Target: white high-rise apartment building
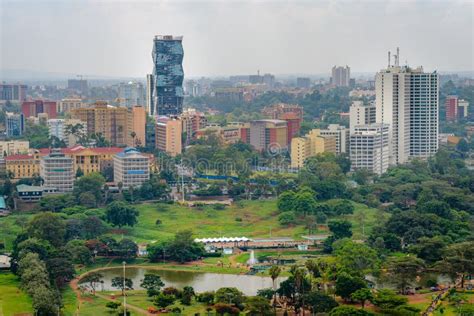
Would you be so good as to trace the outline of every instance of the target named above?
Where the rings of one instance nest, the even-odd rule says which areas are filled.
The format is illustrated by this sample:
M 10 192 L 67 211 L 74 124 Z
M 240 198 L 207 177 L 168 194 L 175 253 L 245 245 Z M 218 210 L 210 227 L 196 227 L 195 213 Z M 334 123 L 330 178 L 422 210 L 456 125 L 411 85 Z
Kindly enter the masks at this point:
M 354 126 L 353 130 L 350 137 L 350 157 L 352 170 L 365 169 L 379 175 L 383 174 L 389 168 L 389 125 L 374 123 L 372 124 Z
M 345 127 L 338 124 L 331 124 L 325 129 L 320 129 L 320 135 L 324 137 L 334 137 L 336 140 L 336 153 L 338 154 L 345 153 L 349 153 L 349 148 L 350 136 L 349 129 Z
M 146 110 L 148 114 L 148 115 L 153 116 L 154 112 L 153 99 L 153 86 L 154 86 L 153 82 L 154 78 L 152 74 L 147 74 L 146 79 Z
M 363 103 L 363 101 L 354 101 L 350 107 L 350 128 L 351 134 L 354 130 L 355 126 L 360 125 L 364 125 L 371 124 L 376 122 L 376 109 L 375 104 L 370 104 L 368 105 Z
M 346 65 L 345 67 L 338 66 L 334 66 L 332 69 L 332 73 L 331 82 L 334 86 L 339 87 L 346 87 L 350 86 L 350 67 Z
M 136 105 L 144 105 L 145 101 L 145 94 L 144 89 L 142 83 L 131 81 L 127 83 L 120 83 L 118 89 L 118 102 L 120 106 L 124 106 L 130 108 Z
M 73 165 L 73 159 L 64 155 L 59 149 L 52 149 L 51 153 L 47 156 L 41 157 L 40 166 L 40 175 L 44 182 L 44 187 L 54 188 L 58 190 L 58 192 L 69 192 L 73 190 L 73 186 L 75 175 L 75 171 Z
M 150 176 L 149 167 L 149 157 L 142 154 L 133 148 L 126 148 L 123 152 L 119 153 L 114 156 L 114 182 L 118 184 L 122 182 L 123 188 L 127 189 L 131 187 L 137 188 L 141 186 L 145 181 L 149 180 Z
M 382 70 L 376 74 L 376 123 L 390 124 L 390 164 L 399 164 L 407 162 L 410 157 L 425 159 L 435 154 L 438 149 L 439 119 L 438 115 L 439 103 L 439 75 L 435 72 L 426 74 L 421 66 L 415 69 L 405 66 L 399 66 L 399 55 L 398 50 L 395 56 L 395 65 L 390 65 L 390 56 L 388 68 Z

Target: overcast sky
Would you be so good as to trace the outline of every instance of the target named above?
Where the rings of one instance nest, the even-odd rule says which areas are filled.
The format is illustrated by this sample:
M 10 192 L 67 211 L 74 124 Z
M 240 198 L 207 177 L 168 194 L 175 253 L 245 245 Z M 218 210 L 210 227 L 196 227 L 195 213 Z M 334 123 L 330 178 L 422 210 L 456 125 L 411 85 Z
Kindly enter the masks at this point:
M 0 0 L 0 25 L 1 31 L 0 68 L 83 74 L 92 75 L 141 77 L 152 71 L 151 53 L 153 36 L 157 34 L 184 35 L 183 43 L 185 52 L 184 65 L 186 76 L 243 74 L 255 73 L 294 74 L 327 74 L 333 65 L 350 65 L 353 72 L 375 72 L 387 65 L 387 51 L 400 47 L 402 64 L 406 59 L 411 66 L 423 65 L 426 70 L 459 71 L 474 69 L 474 2 L 470 0 L 406 1 L 215 1 L 84 1 Z

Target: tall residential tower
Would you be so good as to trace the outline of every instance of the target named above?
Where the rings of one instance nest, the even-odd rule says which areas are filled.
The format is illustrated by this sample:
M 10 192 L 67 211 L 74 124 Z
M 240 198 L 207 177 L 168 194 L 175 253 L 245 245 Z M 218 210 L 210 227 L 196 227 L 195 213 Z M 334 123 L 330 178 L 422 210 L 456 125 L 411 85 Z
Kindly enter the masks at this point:
M 183 99 L 184 98 L 183 83 L 184 74 L 182 65 L 184 53 L 182 43 L 182 36 L 162 35 L 155 36 L 152 54 L 154 66 L 153 75 L 153 102 L 155 115 L 178 115 L 182 113 Z

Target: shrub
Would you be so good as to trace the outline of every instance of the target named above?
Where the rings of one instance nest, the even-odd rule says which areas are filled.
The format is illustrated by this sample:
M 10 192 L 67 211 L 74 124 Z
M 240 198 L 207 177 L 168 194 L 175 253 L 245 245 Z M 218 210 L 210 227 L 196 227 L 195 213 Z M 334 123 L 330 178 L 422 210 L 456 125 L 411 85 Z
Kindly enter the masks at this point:
M 242 218 L 238 217 L 236 217 L 235 220 L 237 222 L 242 222 Z
M 213 209 L 218 210 L 223 210 L 227 207 L 226 206 L 225 204 L 214 204 L 213 207 Z

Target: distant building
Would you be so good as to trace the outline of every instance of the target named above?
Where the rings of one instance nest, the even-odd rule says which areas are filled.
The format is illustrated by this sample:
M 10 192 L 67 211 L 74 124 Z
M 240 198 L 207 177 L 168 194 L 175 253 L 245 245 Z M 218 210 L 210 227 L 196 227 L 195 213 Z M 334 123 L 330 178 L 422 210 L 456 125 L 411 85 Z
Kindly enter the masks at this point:
M 56 137 L 60 140 L 64 141 L 67 146 L 75 146 L 78 140 L 78 135 L 86 135 L 87 131 L 87 124 L 81 120 L 75 119 L 49 119 L 47 122 L 49 132 L 49 136 L 52 137 L 52 136 Z M 75 129 L 75 133 L 71 132 Z M 68 133 L 68 129 L 71 131 Z
M 72 109 L 76 109 L 84 107 L 88 106 L 87 105 L 86 103 L 82 102 L 82 99 L 81 99 L 65 98 L 67 99 L 63 99 L 57 103 L 57 113 L 69 113 Z
M 310 78 L 304 77 L 298 77 L 296 80 L 296 86 L 299 88 L 304 88 L 306 89 L 311 87 L 311 82 Z
M 155 109 L 153 101 L 153 96 L 154 76 L 151 74 L 147 74 L 146 79 L 146 110 L 148 114 L 148 115 L 153 116 L 155 112 Z
M 349 154 L 350 134 L 350 130 L 347 128 L 338 124 L 329 124 L 328 128 L 319 130 L 322 137 L 334 137 L 336 141 L 336 153 L 341 154 L 345 153 Z
M 73 185 L 75 177 L 75 172 L 73 164 L 73 159 L 64 155 L 60 149 L 53 149 L 49 155 L 41 157 L 40 168 L 40 175 L 44 182 L 44 187 L 56 188 L 60 192 L 69 192 L 73 190 Z
M 157 118 L 155 134 L 155 142 L 156 148 L 167 153 L 172 156 L 175 156 L 182 153 L 182 122 L 179 118 L 175 117 L 170 117 L 162 116 Z
M 303 137 L 297 137 L 292 139 L 291 146 L 291 168 L 299 168 L 303 167 L 306 159 L 321 153 L 328 152 L 336 154 L 336 138 L 331 136 L 322 136 L 319 129 L 312 129 L 308 134 Z
M 334 66 L 332 69 L 332 74 L 331 81 L 332 85 L 333 85 L 337 87 L 349 87 L 350 85 L 350 67 L 346 65 L 345 67 L 338 66 Z
M 55 101 L 50 101 L 36 100 L 34 101 L 24 101 L 22 104 L 22 112 L 25 118 L 34 117 L 39 117 L 42 113 L 46 114 L 48 118 L 52 119 L 57 117 L 57 106 Z
M 207 123 L 207 119 L 204 113 L 197 111 L 194 109 L 185 109 L 179 118 L 182 122 L 182 129 L 183 133 L 186 133 L 186 142 L 192 139 L 197 131 L 201 129 L 206 127 Z
M 11 137 L 17 137 L 22 135 L 25 129 L 25 125 L 24 116 L 23 114 L 19 114 L 8 112 L 6 112 L 5 118 L 6 136 L 10 138 Z
M 276 153 L 288 150 L 288 130 L 286 121 L 273 119 L 265 119 L 263 120 L 258 120 L 250 122 L 250 143 L 256 150 L 261 151 L 268 151 L 271 153 Z
M 157 35 L 154 39 L 153 51 L 152 52 L 154 67 L 153 89 L 155 112 L 156 115 L 178 115 L 182 113 L 184 96 L 183 85 L 184 74 L 182 65 L 184 53 L 182 43 L 182 36 L 161 35 Z
M 247 128 L 249 127 L 249 123 L 230 123 L 226 126 L 209 126 L 202 129 L 198 130 L 196 134 L 196 138 L 201 139 L 207 139 L 210 135 L 214 135 L 218 139 L 221 144 L 231 144 L 236 143 L 240 141 L 247 142 L 247 134 L 243 135 L 241 134 L 246 132 Z
M 371 124 L 376 122 L 376 109 L 375 104 L 364 104 L 363 101 L 353 101 L 350 107 L 350 129 L 352 133 L 355 127 L 354 126 Z
M 133 145 L 133 147 L 142 147 L 146 146 L 146 120 L 147 114 L 144 106 L 132 106 L 131 111 L 132 117 L 131 136 L 136 135 L 130 139 L 128 143 L 129 146 Z
M 136 149 L 132 148 L 126 148 L 123 152 L 119 153 L 114 156 L 114 182 L 118 184 L 122 182 L 123 188 L 127 189 L 131 187 L 135 188 L 139 187 L 146 181 L 150 179 L 150 174 L 149 157 L 140 153 Z
M 351 166 L 352 170 L 365 169 L 375 174 L 381 175 L 389 168 L 389 127 L 390 126 L 378 123 L 355 126 L 350 139 L 350 152 Z
M 26 97 L 27 86 L 22 84 L 12 84 L 0 83 L 0 103 L 3 103 L 7 101 L 18 103 L 25 101 Z
M 263 75 L 263 82 L 267 87 L 272 88 L 274 87 L 275 83 L 275 76 L 271 74 L 267 73 Z
M 0 157 L 2 158 L 6 156 L 14 155 L 19 154 L 27 154 L 29 150 L 29 141 L 21 141 L 13 140 L 11 141 L 0 141 Z
M 463 99 L 459 99 L 458 96 L 447 96 L 446 99 L 445 103 L 446 121 L 450 122 L 454 122 L 460 119 L 462 119 L 468 117 L 468 111 L 469 103 Z
M 120 83 L 118 87 L 118 102 L 119 106 L 124 106 L 128 108 L 138 105 L 145 106 L 146 102 L 145 100 L 146 96 L 146 92 L 144 88 L 142 83 L 130 81 L 126 83 Z
M 244 101 L 244 93 L 242 88 L 219 88 L 214 91 L 214 96 L 217 101 L 224 102 L 228 102 L 239 103 Z
M 87 94 L 88 90 L 88 84 L 87 80 L 81 79 L 68 79 L 68 89 L 78 92 L 82 94 Z
M 5 157 L 5 164 L 6 172 L 12 175 L 13 179 L 17 180 L 25 178 L 30 178 L 35 177 L 40 175 L 40 166 L 39 153 L 33 154 L 16 154 Z
M 140 139 L 141 143 L 145 144 L 145 132 L 146 114 L 143 107 L 138 107 L 129 108 L 123 107 L 115 107 L 107 104 L 106 102 L 99 101 L 87 108 L 74 109 L 70 112 L 72 117 L 86 123 L 88 134 L 100 134 L 108 141 L 117 146 L 129 146 L 133 145 L 132 131 L 137 135 L 135 140 Z M 138 125 L 142 125 L 144 127 L 133 131 Z
M 301 127 L 301 123 L 303 119 L 303 109 L 300 105 L 279 103 L 280 104 L 275 104 L 269 107 L 266 107 L 262 110 L 262 114 L 271 119 L 276 119 L 283 120 L 287 122 L 287 127 L 288 131 L 287 136 L 287 143 L 291 145 L 291 139 L 297 136 L 299 132 Z

